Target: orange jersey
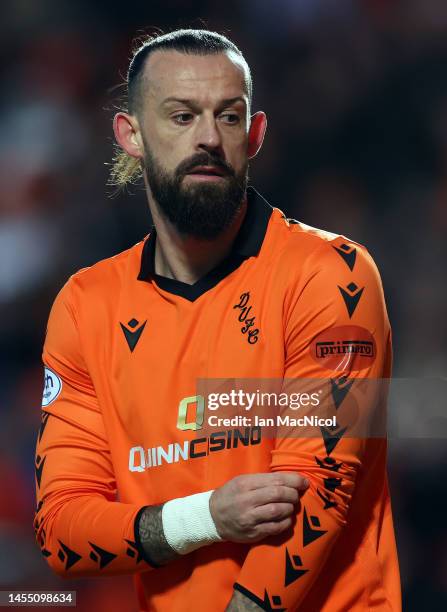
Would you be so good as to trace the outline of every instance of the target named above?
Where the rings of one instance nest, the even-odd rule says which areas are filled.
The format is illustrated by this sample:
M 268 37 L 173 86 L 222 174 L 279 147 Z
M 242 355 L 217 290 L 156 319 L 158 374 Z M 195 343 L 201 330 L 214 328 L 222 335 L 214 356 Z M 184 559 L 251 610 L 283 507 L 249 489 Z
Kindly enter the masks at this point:
M 46 370 L 42 418 L 36 453 L 37 510 L 35 526 L 42 553 L 53 570 L 64 577 L 122 574 L 134 574 L 140 610 L 188 612 L 224 611 L 236 587 L 265 610 L 342 611 L 400 611 L 399 575 L 386 473 L 386 439 L 356 438 L 322 427 L 319 437 L 262 438 L 257 427 L 228 428 L 206 436 L 198 419 L 188 416 L 198 379 L 223 378 L 252 379 L 331 379 L 340 415 L 348 388 L 337 394 L 352 378 L 389 378 L 391 366 L 391 336 L 379 274 L 367 250 L 353 241 L 288 219 L 249 187 L 247 213 L 230 256 L 193 286 L 156 275 L 154 269 L 155 229 L 143 243 L 72 276 L 57 297 L 50 316 L 43 355 Z M 302 498 L 293 527 L 286 534 L 252 545 L 221 542 L 203 547 L 157 569 L 145 555 L 138 538 L 137 521 L 143 507 L 216 488 L 238 474 L 294 469 L 309 478 L 310 486 Z M 362 329 L 364 336 L 353 340 L 345 330 Z

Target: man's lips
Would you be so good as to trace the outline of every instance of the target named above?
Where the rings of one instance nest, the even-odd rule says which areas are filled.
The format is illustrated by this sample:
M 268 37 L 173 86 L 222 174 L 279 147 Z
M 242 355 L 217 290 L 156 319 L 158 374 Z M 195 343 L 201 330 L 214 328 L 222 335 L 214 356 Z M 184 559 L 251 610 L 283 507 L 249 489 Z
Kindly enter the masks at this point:
M 197 166 L 187 173 L 189 175 L 193 175 L 207 177 L 217 177 L 215 176 L 222 177 L 227 173 L 221 168 L 216 166 Z

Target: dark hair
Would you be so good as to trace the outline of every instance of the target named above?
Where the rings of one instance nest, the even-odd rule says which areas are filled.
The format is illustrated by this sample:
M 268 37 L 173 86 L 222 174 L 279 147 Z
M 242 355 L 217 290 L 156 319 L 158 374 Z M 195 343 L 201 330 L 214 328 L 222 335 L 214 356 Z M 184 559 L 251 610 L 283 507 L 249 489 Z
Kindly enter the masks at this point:
M 141 102 L 144 77 L 144 68 L 146 61 L 150 54 L 158 50 L 173 50 L 184 54 L 209 55 L 230 52 L 236 55 L 245 70 L 245 83 L 250 106 L 252 98 L 252 81 L 250 69 L 243 55 L 236 45 L 223 35 L 202 29 L 179 29 L 163 35 L 149 36 L 140 41 L 134 52 L 128 69 L 127 80 L 127 107 L 129 113 L 135 114 L 139 111 Z M 137 181 L 142 176 L 140 160 L 130 156 L 117 145 L 111 168 L 108 184 L 120 188 Z
M 162 35 L 148 37 L 135 51 L 129 66 L 127 77 L 128 99 L 128 106 L 129 112 L 134 113 L 138 111 L 141 98 L 144 67 L 147 59 L 152 52 L 159 50 L 173 50 L 184 54 L 209 55 L 227 52 L 233 52 L 243 64 L 245 73 L 245 80 L 249 102 L 251 102 L 252 92 L 252 82 L 250 70 L 246 61 L 238 47 L 226 37 L 216 32 L 198 29 L 181 29 Z

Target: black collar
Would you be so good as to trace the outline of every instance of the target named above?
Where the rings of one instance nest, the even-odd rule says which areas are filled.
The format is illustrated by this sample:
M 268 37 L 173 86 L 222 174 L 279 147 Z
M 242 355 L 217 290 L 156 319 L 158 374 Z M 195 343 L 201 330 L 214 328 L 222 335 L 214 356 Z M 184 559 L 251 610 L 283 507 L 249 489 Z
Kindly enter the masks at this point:
M 193 301 L 210 289 L 238 267 L 245 259 L 258 254 L 263 242 L 270 217 L 273 209 L 268 203 L 251 185 L 247 190 L 247 211 L 241 227 L 237 235 L 230 255 L 216 267 L 192 285 L 176 280 L 164 277 L 155 273 L 154 265 L 155 257 L 156 232 L 154 227 L 146 240 L 142 251 L 141 264 L 138 280 L 147 281 L 155 280 L 158 286 L 162 289 Z

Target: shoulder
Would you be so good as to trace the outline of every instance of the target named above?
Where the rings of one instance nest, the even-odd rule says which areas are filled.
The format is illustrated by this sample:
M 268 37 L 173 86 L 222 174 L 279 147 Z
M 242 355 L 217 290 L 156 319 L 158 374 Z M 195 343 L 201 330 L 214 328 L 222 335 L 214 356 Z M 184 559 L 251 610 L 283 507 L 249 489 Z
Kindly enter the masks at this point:
M 376 264 L 365 246 L 345 236 L 312 227 L 294 220 L 288 220 L 278 211 L 275 222 L 277 227 L 276 244 L 282 246 L 278 250 L 279 258 L 277 267 L 280 277 L 284 279 L 284 303 L 287 320 L 299 320 L 303 326 L 311 326 L 313 321 L 323 321 L 324 325 L 329 327 L 343 322 L 373 328 L 383 322 L 385 327 L 389 327 L 382 284 Z
M 89 267 L 83 268 L 70 276 L 56 298 L 56 302 L 63 301 L 67 307 L 76 309 L 79 303 L 114 300 L 130 278 L 135 280 L 139 273 L 144 242 L 142 241 L 114 256 L 101 260 Z
M 378 277 L 378 272 L 375 263 L 366 246 L 344 235 L 313 227 L 294 219 L 287 218 L 281 210 L 275 208 L 273 214 L 275 242 L 281 265 L 295 269 L 299 269 L 300 275 L 320 273 L 328 277 L 334 274 L 342 274 L 343 277 L 355 274 L 371 274 Z

